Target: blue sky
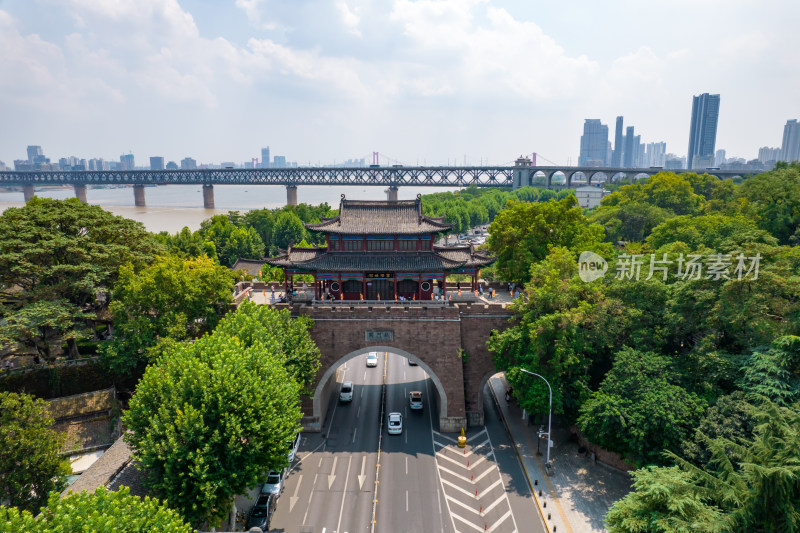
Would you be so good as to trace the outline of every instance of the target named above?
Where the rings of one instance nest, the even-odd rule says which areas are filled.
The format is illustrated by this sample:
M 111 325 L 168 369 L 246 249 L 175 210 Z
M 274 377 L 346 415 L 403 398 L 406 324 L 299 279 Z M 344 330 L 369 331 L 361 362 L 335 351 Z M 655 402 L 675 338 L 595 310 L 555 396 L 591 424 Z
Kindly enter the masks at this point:
M 722 94 L 717 146 L 732 156 L 755 158 L 760 146 L 779 146 L 785 120 L 800 117 L 799 2 L 726 0 L 576 1 L 555 2 L 483 0 L 185 0 L 0 0 L 0 159 L 8 164 L 24 156 L 27 144 L 40 144 L 51 158 L 73 155 L 118 160 L 120 154 L 132 151 L 141 165 L 153 154 L 177 161 L 189 155 L 203 162 L 248 161 L 264 146 L 302 164 L 368 157 L 375 151 L 404 164 L 509 163 L 519 155 L 534 152 L 557 164 L 576 163 L 584 118 L 598 118 L 610 126 L 612 142 L 615 116 L 623 115 L 645 142 L 666 141 L 668 152 L 686 155 L 692 95 L 707 92 Z

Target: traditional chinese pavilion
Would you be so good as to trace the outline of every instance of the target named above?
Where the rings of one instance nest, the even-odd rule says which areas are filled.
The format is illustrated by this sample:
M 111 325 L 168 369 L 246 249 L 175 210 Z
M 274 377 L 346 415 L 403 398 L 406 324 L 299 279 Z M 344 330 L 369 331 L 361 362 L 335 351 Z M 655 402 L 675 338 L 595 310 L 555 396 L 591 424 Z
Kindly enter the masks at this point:
M 292 291 L 295 275 L 310 274 L 314 279 L 314 299 L 357 300 L 431 300 L 437 297 L 447 298 L 446 281 L 448 275 L 459 274 L 470 276 L 471 284 L 464 283 L 464 290 L 476 291 L 480 268 L 491 263 L 494 259 L 470 245 L 443 247 L 433 245 L 437 235 L 452 229 L 443 219 L 425 216 L 422 212 L 421 199 L 406 201 L 370 201 L 348 200 L 342 195 L 338 217 L 323 220 L 317 224 L 306 224 L 307 229 L 325 234 L 327 246 L 311 248 L 290 248 L 287 253 L 278 257 L 266 259 L 267 263 L 284 268 L 284 284 L 287 291 Z

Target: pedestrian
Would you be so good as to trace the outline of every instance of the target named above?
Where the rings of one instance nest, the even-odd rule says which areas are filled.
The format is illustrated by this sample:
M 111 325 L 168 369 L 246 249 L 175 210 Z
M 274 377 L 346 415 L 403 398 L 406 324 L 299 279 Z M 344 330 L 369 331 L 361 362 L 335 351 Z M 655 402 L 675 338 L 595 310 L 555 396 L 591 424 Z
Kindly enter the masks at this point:
M 491 299 L 494 299 L 495 295 L 495 288 L 492 288 L 491 291 Z
M 505 395 L 505 399 L 507 402 L 510 401 L 511 397 L 511 388 L 507 389 Z

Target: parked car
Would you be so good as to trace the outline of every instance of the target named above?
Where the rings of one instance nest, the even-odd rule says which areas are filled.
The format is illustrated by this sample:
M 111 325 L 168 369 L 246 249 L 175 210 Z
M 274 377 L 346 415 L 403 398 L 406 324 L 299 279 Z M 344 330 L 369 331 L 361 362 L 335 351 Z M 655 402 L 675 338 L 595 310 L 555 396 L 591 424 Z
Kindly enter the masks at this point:
M 376 352 L 369 352 L 367 356 L 366 365 L 368 367 L 376 367 L 378 364 L 378 353 Z
M 266 482 L 262 485 L 261 492 L 263 494 L 271 494 L 277 497 L 282 493 L 285 470 L 277 471 L 271 469 L 268 473 Z
M 393 412 L 388 414 L 388 434 L 401 434 L 403 425 L 402 414 L 397 412 Z
M 345 381 L 342 385 L 340 390 L 339 397 L 340 402 L 351 402 L 353 397 L 353 383 L 350 381 Z
M 270 529 L 270 525 L 271 519 L 276 509 L 277 501 L 277 497 L 271 494 L 261 494 L 256 503 L 250 512 L 246 526 L 248 530 L 254 527 L 257 527 L 266 532 Z
M 409 407 L 412 409 L 422 409 L 423 405 L 422 392 L 420 391 L 411 391 L 409 394 Z
M 289 463 L 292 463 L 294 461 L 299 445 L 301 438 L 301 434 L 298 432 L 293 440 L 287 441 L 287 444 L 289 448 L 288 457 Z

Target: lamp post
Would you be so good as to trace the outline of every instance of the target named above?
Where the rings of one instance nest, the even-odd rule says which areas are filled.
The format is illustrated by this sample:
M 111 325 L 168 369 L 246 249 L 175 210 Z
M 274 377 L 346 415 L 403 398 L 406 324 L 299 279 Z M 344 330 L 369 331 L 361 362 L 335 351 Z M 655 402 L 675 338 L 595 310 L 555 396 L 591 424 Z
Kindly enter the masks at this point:
M 547 379 L 539 374 L 532 372 L 522 368 L 519 368 L 519 370 L 525 373 L 533 375 L 540 378 L 544 380 L 548 387 L 550 395 L 549 400 L 549 413 L 548 417 L 547 446 L 546 467 L 549 468 L 550 464 L 551 429 L 552 409 L 552 389 Z

